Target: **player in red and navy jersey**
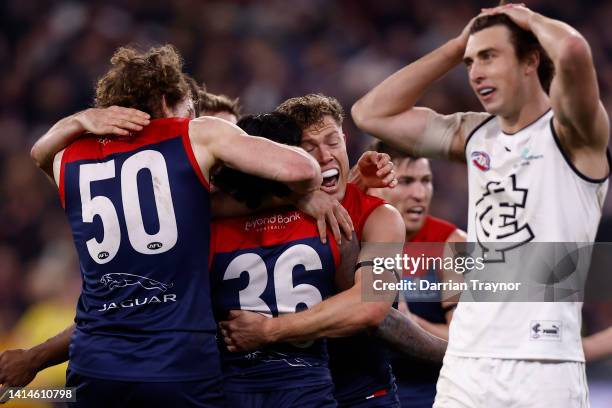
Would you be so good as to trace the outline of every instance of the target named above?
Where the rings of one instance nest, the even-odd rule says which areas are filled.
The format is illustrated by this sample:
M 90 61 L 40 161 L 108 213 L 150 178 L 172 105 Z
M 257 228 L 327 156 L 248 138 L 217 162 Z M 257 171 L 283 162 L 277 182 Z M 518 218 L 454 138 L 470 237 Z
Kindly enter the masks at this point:
M 346 242 L 340 247 L 334 239 L 322 244 L 318 233 L 316 221 L 294 208 L 288 207 L 284 209 L 274 209 L 243 217 L 218 219 L 212 224 L 210 269 L 213 306 L 217 320 L 227 319 L 229 312 L 236 309 L 252 311 L 271 317 L 299 311 L 314 306 L 333 294 L 336 274 L 347 274 L 341 270 L 354 267 L 358 245 L 356 240 Z M 229 406 L 269 407 L 334 407 L 333 385 L 328 366 L 328 359 L 325 340 L 279 344 L 244 353 L 229 353 L 222 341 L 220 345 L 224 388 Z M 257 208 L 268 195 L 282 196 L 287 193 L 285 185 L 264 180 L 224 167 L 214 177 L 215 185 L 253 208 Z M 301 130 L 289 116 L 275 112 L 242 118 L 237 125 L 250 134 L 262 135 L 285 144 L 298 145 L 301 139 Z
M 388 154 L 395 165 L 395 172 L 398 182 L 394 189 L 370 189 L 368 192 L 384 199 L 399 211 L 404 221 L 406 234 L 405 253 L 412 256 L 425 255 L 435 257 L 442 257 L 451 250 L 442 243 L 466 242 L 466 234 L 451 223 L 429 215 L 429 209 L 433 195 L 433 178 L 428 159 L 411 157 L 395 150 L 380 141 L 371 146 L 371 150 Z M 399 309 L 408 315 L 427 331 L 443 339 L 448 340 L 448 330 L 456 303 L 457 293 L 434 290 L 405 290 L 400 297 Z M 392 363 L 402 407 L 423 408 L 432 406 L 436 395 L 436 385 L 441 364 L 429 363 L 410 358 L 398 353 L 393 353 Z M 414 281 L 419 288 L 419 281 L 426 281 L 430 283 L 445 282 L 449 280 L 460 281 L 461 277 L 451 271 L 421 268 L 412 274 L 405 270 L 402 279 Z
M 343 110 L 335 99 L 321 95 L 308 95 L 301 98 L 290 99 L 281 105 L 278 110 L 294 118 L 302 129 L 302 146 L 315 157 L 321 166 L 324 179 L 321 190 L 340 200 L 351 215 L 359 240 L 365 242 L 360 251 L 358 269 L 351 287 L 346 288 L 346 282 L 339 282 L 340 293 L 299 313 L 287 313 L 271 319 L 244 310 L 231 312 L 228 321 L 219 324 L 229 351 L 241 351 L 258 350 L 267 343 L 305 342 L 327 337 L 355 336 L 344 339 L 333 339 L 336 343 L 333 352 L 330 340 L 330 361 L 334 383 L 336 387 L 334 395 L 340 405 L 379 406 L 399 406 L 393 378 L 384 346 L 380 340 L 365 333 L 366 329 L 378 330 L 381 336 L 408 351 L 417 350 L 440 361 L 445 347 L 442 341 L 426 334 L 413 326 L 407 318 L 402 319 L 390 310 L 395 293 L 376 302 L 362 298 L 372 283 L 369 264 L 374 257 L 391 257 L 402 251 L 405 232 L 401 218 L 396 210 L 392 210 L 379 199 L 366 195 L 354 185 L 348 183 L 348 160 L 341 127 Z M 373 249 L 367 242 L 386 243 Z M 345 275 L 339 281 L 347 281 Z M 353 381 L 346 381 L 349 376 Z
M 181 71 L 180 57 L 170 45 L 140 53 L 130 48 L 120 48 L 112 58 L 113 67 L 97 84 L 96 103 L 99 108 L 120 104 L 126 106 L 114 110 L 125 115 L 109 133 L 126 134 L 125 127 L 137 134 L 121 138 L 92 136 L 79 138 L 54 157 L 52 170 L 47 163 L 40 163 L 57 182 L 61 199 L 70 222 L 83 276 L 83 290 L 77 306 L 76 327 L 70 344 L 70 362 L 67 385 L 77 387 L 77 404 L 81 406 L 217 406 L 222 403 L 219 360 L 215 337 L 216 327 L 211 307 L 208 268 L 210 202 L 208 180 L 211 168 L 217 164 L 224 163 L 240 170 L 283 182 L 297 193 L 304 194 L 318 188 L 322 179 L 317 163 L 303 151 L 249 135 L 226 121 L 209 117 L 193 120 L 194 110 L 189 88 Z M 61 125 L 74 127 L 74 133 L 95 129 L 96 124 L 87 121 L 91 116 L 86 111 L 70 118 Z M 53 138 L 53 129 L 32 151 L 35 158 Z M 149 112 L 151 119 L 141 115 L 138 124 L 126 126 L 136 113 L 127 107 Z

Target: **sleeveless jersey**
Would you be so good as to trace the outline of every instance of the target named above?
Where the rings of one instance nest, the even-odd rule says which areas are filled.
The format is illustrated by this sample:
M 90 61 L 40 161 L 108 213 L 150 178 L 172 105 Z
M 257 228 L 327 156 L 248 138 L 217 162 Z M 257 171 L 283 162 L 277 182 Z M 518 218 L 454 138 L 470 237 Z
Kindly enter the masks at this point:
M 534 122 L 513 135 L 504 134 L 497 119 L 490 117 L 472 132 L 466 143 L 466 159 L 468 164 L 469 192 L 468 240 L 484 246 L 489 242 L 506 249 L 491 251 L 493 257 L 503 256 L 499 269 L 511 281 L 523 280 L 539 272 L 526 259 L 517 259 L 521 247 L 529 242 L 552 242 L 591 243 L 594 239 L 608 185 L 607 177 L 599 180 L 586 177 L 578 172 L 563 149 L 553 126 L 553 112 L 549 111 Z M 584 361 L 580 335 L 582 302 L 468 302 L 464 301 L 459 304 L 451 324 L 448 354 L 463 356 L 522 359 L 543 359 L 569 361 Z
M 188 133 L 189 119 L 170 118 L 154 120 L 134 138 L 109 138 L 87 137 L 77 140 L 64 151 L 60 173 L 60 195 L 71 226 L 83 280 L 82 293 L 77 304 L 76 329 L 70 348 L 70 368 L 81 375 L 106 379 L 136 381 L 190 381 L 218 376 L 220 372 L 219 357 L 215 339 L 216 327 L 211 307 L 208 270 L 208 249 L 210 244 L 209 197 L 208 185 L 194 157 Z
M 361 402 L 374 396 L 382 396 L 394 390 L 394 379 L 391 369 L 388 350 L 385 342 L 378 338 L 364 333 L 359 333 L 350 337 L 328 339 L 328 345 L 330 356 L 330 366 L 335 387 L 334 396 L 340 405 Z M 342 203 L 351 216 L 358 238 L 362 239 L 363 228 L 368 217 L 375 209 L 384 204 L 384 200 L 365 194 L 354 185 L 348 184 L 345 196 Z
M 455 225 L 441 219 L 428 215 L 421 229 L 406 244 L 405 253 L 418 256 L 422 253 L 428 256 L 443 257 L 443 247 L 439 245 L 417 245 L 421 243 L 444 243 L 457 228 Z M 398 382 L 409 383 L 419 383 L 436 382 L 441 364 L 428 363 L 409 358 L 394 352 L 392 362 L 393 371 Z M 442 307 L 440 291 L 433 289 L 429 290 L 421 290 L 417 292 L 409 290 L 403 291 L 404 298 L 411 312 L 433 323 L 446 323 L 445 313 Z M 433 267 L 427 270 L 421 269 L 414 274 L 405 274 L 402 278 L 406 280 L 414 281 L 419 288 L 418 281 L 422 279 L 431 283 L 439 282 L 437 270 Z
M 247 217 L 231 218 L 215 221 L 212 226 L 211 271 L 214 310 L 217 321 L 225 320 L 230 310 L 245 310 L 260 313 L 270 317 L 288 313 L 295 313 L 315 305 L 333 294 L 335 273 L 341 257 L 336 243 L 332 238 L 326 245 L 321 243 L 315 220 L 296 210 L 266 212 Z M 224 343 L 219 339 L 225 390 L 241 392 L 259 392 L 319 385 L 327 383 L 331 384 L 325 340 L 295 344 L 284 343 L 272 344 L 254 352 L 240 353 L 228 352 Z

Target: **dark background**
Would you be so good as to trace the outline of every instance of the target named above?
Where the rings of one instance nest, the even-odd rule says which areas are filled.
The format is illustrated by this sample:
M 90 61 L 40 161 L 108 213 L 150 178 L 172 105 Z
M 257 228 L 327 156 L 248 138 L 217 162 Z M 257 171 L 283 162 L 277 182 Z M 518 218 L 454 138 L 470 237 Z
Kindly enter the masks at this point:
M 207 85 L 209 91 L 240 97 L 245 113 L 269 111 L 285 98 L 317 91 L 337 97 L 348 111 L 352 103 L 387 75 L 458 34 L 481 7 L 495 6 L 495 2 L 471 1 L 342 0 L 214 1 L 182 0 L 68 1 L 4 0 L 0 6 L 0 205 L 0 350 L 17 345 L 25 346 L 43 339 L 72 320 L 80 283 L 70 232 L 54 188 L 27 155 L 32 144 L 59 118 L 91 106 L 95 79 L 105 72 L 114 49 L 125 44 L 144 46 L 166 43 L 175 44 L 184 56 L 185 70 Z M 528 1 L 531 9 L 567 22 L 579 30 L 589 41 L 597 68 L 602 101 L 612 113 L 612 1 Z M 435 161 L 435 193 L 432 213 L 466 228 L 467 204 L 467 182 L 464 166 Z M 468 85 L 464 67 L 458 67 L 419 102 L 446 114 L 461 110 L 481 110 Z M 609 406 L 611 377 L 609 360 L 589 367 L 593 406 Z M 612 324 L 611 302 L 585 306 L 585 334 Z M 370 140 L 347 118 L 345 125 L 352 164 Z M 608 197 L 604 211 L 603 239 L 612 240 L 612 200 Z M 48 382 L 62 381 L 60 368 Z

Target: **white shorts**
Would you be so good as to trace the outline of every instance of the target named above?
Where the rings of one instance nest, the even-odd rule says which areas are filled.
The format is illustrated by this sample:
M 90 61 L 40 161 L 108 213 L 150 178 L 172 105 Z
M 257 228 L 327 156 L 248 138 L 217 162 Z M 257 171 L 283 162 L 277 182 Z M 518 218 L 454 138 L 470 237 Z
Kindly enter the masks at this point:
M 437 393 L 433 408 L 589 408 L 588 391 L 584 363 L 576 362 L 552 362 L 547 361 L 460 357 L 446 354 L 437 384 Z

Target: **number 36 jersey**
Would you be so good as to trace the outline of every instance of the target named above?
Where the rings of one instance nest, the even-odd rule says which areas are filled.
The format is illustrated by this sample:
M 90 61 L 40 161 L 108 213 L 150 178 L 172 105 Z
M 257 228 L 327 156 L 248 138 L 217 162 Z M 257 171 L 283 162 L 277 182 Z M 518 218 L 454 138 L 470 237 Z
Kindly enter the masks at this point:
M 340 256 L 338 248 L 333 239 L 326 244 L 321 243 L 314 220 L 296 210 L 260 213 L 252 216 L 220 220 L 213 222 L 211 240 L 211 282 L 215 315 L 218 320 L 225 320 L 230 310 L 244 310 L 261 313 L 269 317 L 275 317 L 281 314 L 295 313 L 315 305 L 334 293 L 334 279 Z M 221 353 L 225 390 L 242 392 L 275 390 L 332 383 L 327 364 L 328 357 L 324 340 L 297 344 L 281 343 L 268 346 L 250 353 L 229 353 L 220 339 L 219 344 Z
M 78 140 L 64 151 L 60 173 L 60 196 L 70 223 L 83 277 L 82 293 L 78 302 L 76 320 L 77 328 L 70 346 L 71 368 L 80 374 L 97 378 L 145 381 L 189 381 L 219 376 L 220 369 L 215 336 L 216 328 L 211 308 L 208 268 L 210 235 L 209 194 L 208 185 L 194 157 L 188 133 L 189 119 L 170 118 L 155 120 L 135 137 L 118 139 L 87 137 Z
M 230 310 L 245 310 L 257 312 L 272 317 L 287 313 L 295 313 L 315 305 L 337 292 L 336 281 L 347 267 L 353 272 L 356 258 L 353 247 L 345 244 L 341 250 L 329 235 L 327 244 L 321 244 L 315 221 L 298 210 L 268 212 L 247 217 L 215 221 L 212 225 L 211 246 L 211 270 L 213 302 L 217 319 L 224 320 Z M 270 345 L 250 353 L 229 353 L 223 343 L 219 341 L 224 375 L 224 387 L 225 391 L 248 392 L 258 392 L 330 384 L 332 380 L 328 366 L 328 356 L 325 339 L 297 344 L 281 343 Z M 358 245 L 366 221 L 373 210 L 384 203 L 381 199 L 365 195 L 355 185 L 348 183 L 342 204 L 350 215 L 358 238 L 351 241 L 351 245 Z

